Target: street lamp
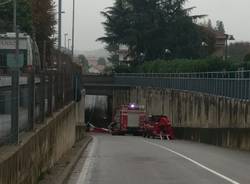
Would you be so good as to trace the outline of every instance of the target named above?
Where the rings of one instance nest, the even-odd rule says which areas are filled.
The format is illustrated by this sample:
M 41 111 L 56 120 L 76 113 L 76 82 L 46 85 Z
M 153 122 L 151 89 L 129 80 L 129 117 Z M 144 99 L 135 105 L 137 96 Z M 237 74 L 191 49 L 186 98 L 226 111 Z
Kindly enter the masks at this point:
M 73 0 L 73 15 L 72 20 L 73 18 L 72 23 L 72 62 L 74 58 L 74 43 L 75 39 L 74 41 L 75 37 L 75 0 Z
M 58 0 L 58 49 L 61 50 L 61 37 L 62 23 L 62 0 Z

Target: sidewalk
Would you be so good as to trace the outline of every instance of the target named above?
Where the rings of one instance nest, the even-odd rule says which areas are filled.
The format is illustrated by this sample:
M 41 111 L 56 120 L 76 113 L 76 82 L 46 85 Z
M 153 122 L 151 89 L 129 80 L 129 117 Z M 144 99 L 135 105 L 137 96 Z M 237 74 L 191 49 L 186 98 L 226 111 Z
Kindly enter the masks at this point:
M 46 173 L 39 178 L 39 184 L 61 184 L 65 183 L 68 178 L 73 170 L 77 162 L 80 158 L 84 151 L 87 147 L 90 142 L 91 142 L 92 138 L 91 136 L 86 136 L 83 140 L 76 143 L 74 147 L 59 160 L 52 169 L 51 169 Z

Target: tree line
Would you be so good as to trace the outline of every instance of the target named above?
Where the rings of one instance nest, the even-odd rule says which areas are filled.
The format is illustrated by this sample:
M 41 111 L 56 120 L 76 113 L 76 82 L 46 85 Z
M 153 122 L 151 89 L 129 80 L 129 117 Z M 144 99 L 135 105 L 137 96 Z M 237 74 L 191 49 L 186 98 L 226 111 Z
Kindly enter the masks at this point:
M 194 7 L 188 8 L 183 7 L 186 1 L 187 0 L 116 0 L 112 7 L 108 7 L 105 11 L 101 12 L 105 19 L 103 23 L 105 30 L 105 35 L 97 40 L 107 44 L 107 48 L 111 53 L 111 59 L 117 59 L 117 54 L 120 45 L 126 45 L 129 51 L 128 55 L 134 59 L 134 64 L 138 64 L 142 59 L 142 55 L 144 61 L 149 61 L 157 59 L 163 59 L 167 57 L 176 58 L 198 58 L 205 57 L 214 51 L 215 36 L 208 29 L 204 29 L 204 27 L 196 24 L 196 20 L 207 15 L 199 15 L 191 16 L 190 13 Z M 203 43 L 207 43 L 205 48 Z

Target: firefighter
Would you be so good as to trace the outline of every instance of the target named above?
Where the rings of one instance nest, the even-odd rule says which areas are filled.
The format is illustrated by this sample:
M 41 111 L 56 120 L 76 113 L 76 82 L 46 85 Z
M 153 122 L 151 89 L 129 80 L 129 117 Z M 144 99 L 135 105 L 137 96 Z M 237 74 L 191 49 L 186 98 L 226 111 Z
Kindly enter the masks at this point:
M 165 136 L 166 134 L 167 136 L 166 127 L 166 120 L 163 118 L 161 118 L 159 122 L 159 125 L 160 135 L 161 141 Z
M 160 123 L 159 127 L 160 127 L 161 134 L 166 135 L 166 138 L 169 140 L 174 138 L 174 133 L 169 119 L 167 119 L 169 118 L 165 116 L 161 118 L 159 123 Z

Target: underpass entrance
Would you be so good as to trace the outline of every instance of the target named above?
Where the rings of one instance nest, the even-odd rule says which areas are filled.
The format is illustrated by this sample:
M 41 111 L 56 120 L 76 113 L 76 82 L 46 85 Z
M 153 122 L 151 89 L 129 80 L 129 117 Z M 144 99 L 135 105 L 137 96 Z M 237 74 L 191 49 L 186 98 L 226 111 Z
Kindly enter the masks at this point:
M 111 123 L 112 119 L 112 97 L 110 96 L 104 96 L 90 95 L 86 95 L 85 104 L 85 122 L 88 123 L 88 122 L 92 124 L 97 127 L 100 127 L 107 128 L 110 123 Z

